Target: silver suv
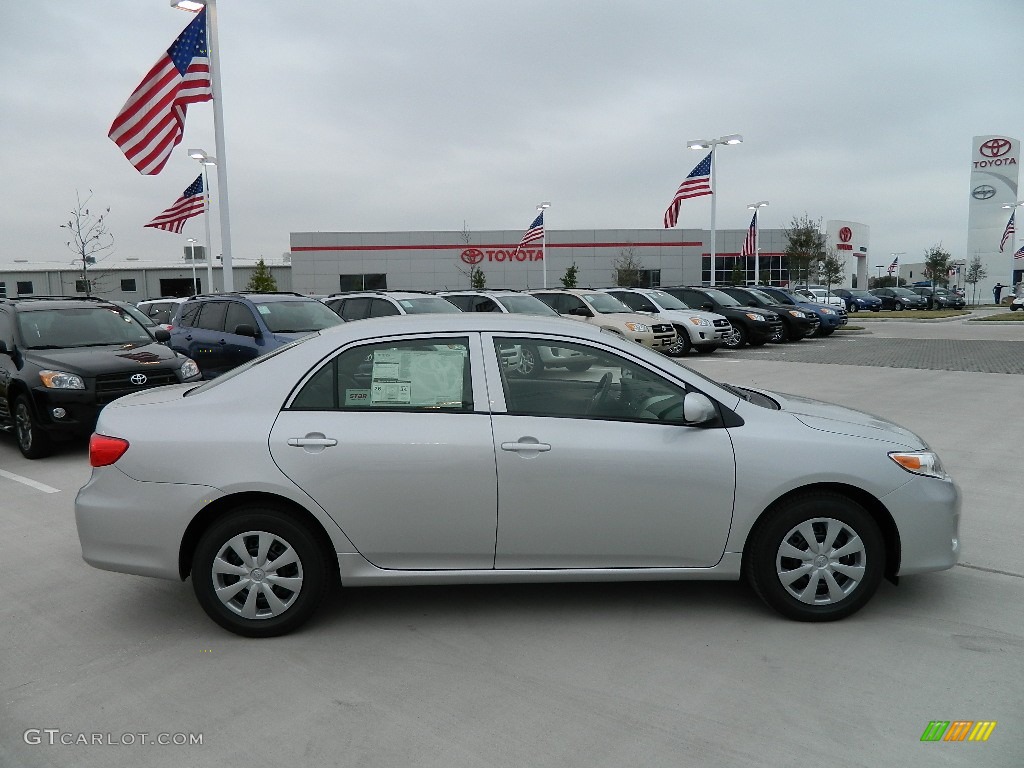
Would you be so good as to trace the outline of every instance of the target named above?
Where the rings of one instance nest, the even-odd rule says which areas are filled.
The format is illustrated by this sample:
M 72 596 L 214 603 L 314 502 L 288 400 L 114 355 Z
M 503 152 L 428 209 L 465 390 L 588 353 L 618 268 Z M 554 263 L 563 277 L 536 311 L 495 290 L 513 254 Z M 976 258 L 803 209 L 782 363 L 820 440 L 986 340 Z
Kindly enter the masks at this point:
M 413 291 L 362 291 L 332 294 L 321 300 L 345 321 L 359 320 L 374 317 L 413 314 L 442 313 L 450 313 L 462 311 L 440 296 L 429 293 Z
M 151 319 L 156 324 L 169 332 L 172 328 L 171 321 L 180 305 L 186 301 L 187 297 L 160 297 L 162 298 L 144 300 L 136 303 L 136 308 Z
M 726 342 L 733 332 L 731 325 L 725 317 L 716 313 L 692 309 L 678 298 L 660 290 L 649 288 L 616 288 L 602 289 L 621 301 L 634 311 L 651 315 L 672 323 L 678 335 L 676 346 L 667 352 L 672 356 L 685 356 L 691 348 L 702 354 L 712 353 Z
M 649 316 L 636 314 L 616 298 L 597 290 L 564 289 L 532 291 L 534 295 L 564 317 L 580 320 L 615 333 L 650 348 L 664 352 L 676 343 L 676 332 L 671 323 L 654 320 Z

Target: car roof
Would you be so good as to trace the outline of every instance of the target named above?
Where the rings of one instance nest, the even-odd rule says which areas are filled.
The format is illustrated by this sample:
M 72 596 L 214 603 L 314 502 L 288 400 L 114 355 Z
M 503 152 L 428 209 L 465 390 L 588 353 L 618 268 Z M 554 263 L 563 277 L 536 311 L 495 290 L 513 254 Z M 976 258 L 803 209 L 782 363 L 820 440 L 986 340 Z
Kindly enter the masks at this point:
M 608 333 L 596 327 L 557 316 L 496 313 L 454 313 L 448 313 L 386 316 L 353 323 L 345 323 L 320 331 L 320 335 L 340 333 L 357 338 L 370 338 L 380 335 L 416 334 L 425 333 L 515 332 L 562 335 L 566 333 L 586 338 L 607 340 Z
M 108 299 L 97 297 L 33 296 L 11 297 L 4 299 L 0 299 L 0 304 L 6 304 L 22 311 L 35 311 L 49 309 L 57 309 L 80 308 L 91 306 L 96 307 L 112 306 L 113 302 Z

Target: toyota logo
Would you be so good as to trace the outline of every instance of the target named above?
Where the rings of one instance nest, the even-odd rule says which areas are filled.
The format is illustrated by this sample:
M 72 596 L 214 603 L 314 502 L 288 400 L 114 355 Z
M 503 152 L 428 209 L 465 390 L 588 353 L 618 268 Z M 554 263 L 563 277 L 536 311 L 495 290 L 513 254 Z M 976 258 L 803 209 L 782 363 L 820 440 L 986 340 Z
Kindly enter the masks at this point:
M 852 238 L 852 232 L 851 228 L 843 226 L 839 231 L 839 237 L 841 241 L 845 243 L 850 241 Z
M 982 144 L 979 149 L 980 154 L 986 157 L 993 158 L 1001 157 L 1010 151 L 1011 147 L 1011 141 L 1004 138 L 995 138 L 987 141 Z
M 135 385 L 140 386 L 146 383 L 147 378 L 144 374 L 139 373 L 132 375 L 129 379 L 131 383 Z
M 463 251 L 460 256 L 461 260 L 466 264 L 475 265 L 480 263 L 484 258 L 484 254 L 481 250 L 474 248 L 470 248 Z
M 995 188 L 989 185 L 981 185 L 972 190 L 972 197 L 979 200 L 988 200 L 995 196 L 996 192 Z

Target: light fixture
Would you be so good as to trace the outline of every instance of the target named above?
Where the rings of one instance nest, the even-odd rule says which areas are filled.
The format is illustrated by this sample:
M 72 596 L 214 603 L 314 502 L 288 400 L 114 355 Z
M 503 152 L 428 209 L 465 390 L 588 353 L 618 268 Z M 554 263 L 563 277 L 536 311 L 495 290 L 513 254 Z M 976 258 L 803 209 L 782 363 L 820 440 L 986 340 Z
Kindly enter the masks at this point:
M 206 3 L 199 0 L 170 0 L 170 7 L 194 13 L 197 13 L 205 7 Z
M 741 134 L 728 134 L 715 139 L 699 139 L 687 141 L 688 149 L 711 149 L 711 164 L 709 182 L 712 191 L 711 198 L 710 273 L 710 286 L 715 286 L 716 282 L 715 275 L 717 262 L 716 223 L 716 213 L 717 191 L 715 187 L 715 178 L 716 166 L 714 162 L 714 156 L 717 145 L 733 145 L 742 143 L 743 139 Z

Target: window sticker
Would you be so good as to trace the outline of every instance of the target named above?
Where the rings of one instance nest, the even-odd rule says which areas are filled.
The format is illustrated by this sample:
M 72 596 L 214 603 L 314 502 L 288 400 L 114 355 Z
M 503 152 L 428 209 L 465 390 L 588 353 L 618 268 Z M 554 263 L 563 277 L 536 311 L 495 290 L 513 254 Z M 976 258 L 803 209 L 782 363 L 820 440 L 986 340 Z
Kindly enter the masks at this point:
M 370 403 L 382 405 L 402 405 L 432 407 L 462 407 L 463 372 L 467 359 L 465 347 L 453 349 L 446 346 L 427 350 L 375 350 L 373 354 L 370 394 Z
M 258 311 L 261 315 L 268 315 L 272 312 L 269 306 L 264 304 L 257 304 L 256 307 Z

